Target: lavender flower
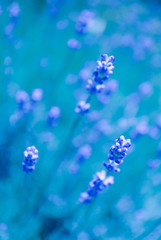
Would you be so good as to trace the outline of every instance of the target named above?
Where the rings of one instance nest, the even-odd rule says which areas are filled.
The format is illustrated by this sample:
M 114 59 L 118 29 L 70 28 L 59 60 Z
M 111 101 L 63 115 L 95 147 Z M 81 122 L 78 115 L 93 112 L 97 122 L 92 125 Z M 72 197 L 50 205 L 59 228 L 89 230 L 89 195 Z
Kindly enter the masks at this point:
M 17 17 L 20 13 L 20 7 L 18 3 L 16 2 L 12 2 L 12 3 L 8 8 L 9 12 L 9 16 L 12 17 Z
M 157 148 L 157 152 L 156 153 L 159 159 L 161 156 L 161 142 L 160 142 Z
M 30 98 L 27 92 L 23 90 L 19 91 L 18 92 L 16 96 L 16 100 L 18 104 L 18 108 L 21 114 L 23 114 L 29 112 L 31 110 L 33 110 L 37 102 L 38 102 L 42 99 L 43 93 L 42 89 L 35 89 L 32 91 L 32 95 Z
M 149 82 L 144 82 L 140 84 L 138 89 L 139 91 L 139 93 L 142 97 L 151 95 L 153 92 L 153 88 L 151 83 Z
M 110 77 L 109 76 L 113 74 L 113 70 L 114 68 L 113 63 L 115 59 L 114 56 L 109 56 L 109 58 L 107 54 L 103 54 L 102 56 L 101 54 L 101 61 L 98 60 L 97 62 L 97 66 L 96 69 L 93 74 L 94 76 L 94 80 L 99 83 L 101 84 L 106 80 Z
M 159 167 L 161 164 L 161 163 L 160 159 L 152 159 L 150 160 L 149 160 L 147 164 L 149 168 L 154 169 L 160 168 Z
M 87 90 L 91 93 L 99 93 L 103 91 L 101 90 L 105 88 L 104 83 L 108 79 L 111 74 L 113 74 L 113 70 L 114 68 L 113 63 L 115 58 L 112 56 L 107 57 L 109 56 L 107 54 L 103 54 L 102 56 L 101 54 L 101 61 L 98 60 L 97 62 L 97 66 L 93 74 L 93 79 L 88 80 L 86 87 Z
M 130 134 L 131 138 L 134 138 L 135 139 L 141 136 L 145 135 L 149 133 L 149 125 L 147 120 L 141 120 L 141 121 L 137 123 L 134 129 L 133 128 Z
M 32 147 L 28 147 L 26 150 L 25 152 L 24 150 L 24 159 L 22 163 L 22 167 L 23 171 L 28 172 L 26 173 L 31 172 L 35 170 L 35 164 L 37 163 L 38 157 L 38 150 L 34 147 L 36 146 L 30 146 Z
M 113 79 L 112 79 L 108 81 L 104 89 L 104 94 L 106 95 L 110 95 L 115 92 L 116 92 L 117 88 L 118 88 L 118 84 L 117 80 Z
M 57 126 L 58 122 L 58 121 L 60 117 L 61 112 L 59 107 L 55 106 L 53 107 L 52 107 L 48 113 L 47 120 L 47 125 L 53 127 Z
M 93 19 L 94 14 L 91 12 L 87 10 L 83 10 L 80 15 L 76 24 L 75 28 L 77 33 L 81 34 L 85 34 L 88 30 L 88 28 L 92 19 Z
M 90 157 L 92 153 L 92 149 L 90 145 L 88 144 L 86 144 L 82 146 L 78 149 L 78 151 L 76 155 L 76 161 L 72 163 L 70 167 L 69 168 L 70 173 L 75 174 L 77 174 L 80 168 L 80 165 L 85 161 L 90 158 Z
M 29 96 L 26 91 L 22 90 L 20 92 L 19 90 L 16 96 L 16 100 L 18 104 L 18 108 L 20 112 L 25 113 L 29 111 L 30 107 L 30 101 Z
M 37 102 L 41 101 L 43 94 L 43 93 L 42 89 L 38 88 L 36 90 L 35 88 L 32 92 L 31 100 L 33 103 L 37 103 Z
M 105 104 L 109 103 L 110 98 L 113 93 L 116 92 L 117 88 L 118 88 L 118 84 L 116 80 L 114 79 L 110 80 L 108 80 L 105 86 L 103 85 L 105 84 L 101 84 L 104 86 L 103 90 L 101 95 L 98 96 L 98 100 L 103 104 Z
M 85 102 L 86 101 L 82 101 L 78 102 L 78 103 L 75 109 L 75 112 L 79 114 L 83 115 L 89 112 L 90 106 L 90 104 Z
M 106 176 L 106 172 L 103 170 L 101 171 L 96 173 L 93 180 L 89 183 L 89 186 L 87 192 L 81 194 L 80 197 L 79 201 L 83 203 L 90 203 L 93 197 L 96 197 L 99 193 L 99 192 L 103 190 L 107 187 L 113 184 L 114 182 L 114 177 L 112 176 Z
M 90 158 L 92 151 L 92 149 L 90 145 L 88 144 L 87 144 L 83 145 L 83 146 L 79 148 L 76 159 L 77 159 L 77 162 L 81 163 Z
M 117 167 L 124 162 L 123 161 L 123 160 L 127 154 L 127 152 L 131 145 L 131 143 L 130 139 L 128 139 L 126 140 L 124 136 L 121 136 L 117 139 L 116 139 L 114 144 L 110 149 L 107 160 L 108 161 L 104 162 L 104 166 L 106 167 L 108 171 L 118 172 L 121 170 Z
M 4 31 L 6 36 L 11 39 L 13 38 L 13 31 L 15 27 L 15 23 L 11 22 L 12 23 L 9 23 L 5 26 Z
M 161 128 L 161 115 L 160 113 L 157 117 L 155 123 L 156 121 L 156 125 L 160 130 Z
M 75 49 L 80 49 L 82 45 L 81 42 L 80 42 L 74 38 L 70 39 L 69 39 L 67 43 L 67 46 L 72 49 L 77 50 Z

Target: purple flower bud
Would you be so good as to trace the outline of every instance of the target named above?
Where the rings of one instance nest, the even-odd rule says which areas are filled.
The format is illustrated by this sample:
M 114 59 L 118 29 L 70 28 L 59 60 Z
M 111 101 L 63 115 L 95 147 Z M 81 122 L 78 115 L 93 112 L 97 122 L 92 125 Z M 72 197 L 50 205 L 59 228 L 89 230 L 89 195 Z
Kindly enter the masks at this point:
M 35 170 L 35 164 L 37 163 L 38 157 L 38 150 L 34 147 L 36 146 L 30 146 L 32 147 L 28 147 L 26 150 L 25 152 L 24 150 L 24 159 L 22 163 L 22 167 L 23 171 L 28 172 L 26 173 L 31 172 Z
M 75 109 L 75 112 L 79 114 L 83 115 L 89 112 L 90 106 L 90 104 L 85 102 L 86 101 L 82 101 L 78 102 L 78 103 Z
M 116 139 L 114 144 L 110 149 L 107 160 L 107 162 L 104 162 L 104 166 L 108 169 L 108 171 L 118 172 L 121 170 L 117 167 L 124 162 L 123 161 L 123 160 L 127 154 L 127 152 L 129 149 L 131 145 L 131 143 L 130 139 L 128 139 L 126 140 L 124 136 L 120 136 L 120 138 Z
M 101 93 L 104 88 L 104 84 L 98 84 L 94 81 L 92 80 L 88 80 L 86 87 L 87 91 L 91 93 Z
M 83 203 L 87 204 L 91 202 L 92 200 L 92 199 L 88 194 L 87 192 L 82 192 L 84 193 L 81 193 L 79 200 L 82 204 Z
M 92 198 L 96 197 L 99 193 L 99 192 L 103 190 L 107 187 L 113 184 L 114 184 L 114 177 L 112 176 L 106 176 L 106 172 L 103 170 L 101 171 L 96 173 L 93 179 L 89 184 L 89 186 L 87 192 L 81 194 L 80 198 L 80 202 L 85 203 L 90 203 L 92 199 Z
M 94 81 L 100 84 L 103 84 L 104 81 L 108 79 L 111 74 L 113 74 L 114 65 L 113 67 L 114 58 L 113 56 L 109 56 L 109 58 L 107 54 L 103 54 L 101 57 L 101 61 L 99 61 L 98 59 L 96 68 L 93 74 L 93 77 Z

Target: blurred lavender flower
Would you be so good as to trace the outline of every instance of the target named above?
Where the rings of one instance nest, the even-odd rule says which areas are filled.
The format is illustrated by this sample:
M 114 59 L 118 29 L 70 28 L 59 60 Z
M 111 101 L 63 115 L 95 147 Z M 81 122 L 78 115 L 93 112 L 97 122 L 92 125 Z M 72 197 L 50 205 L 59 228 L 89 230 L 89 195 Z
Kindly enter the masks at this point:
M 103 104 L 107 104 L 109 102 L 110 98 L 111 95 L 112 97 L 112 94 L 116 92 L 118 87 L 118 83 L 117 80 L 113 79 L 111 80 L 109 80 L 104 87 L 101 95 L 98 96 L 98 100 Z
M 34 103 L 38 103 L 37 102 L 41 101 L 41 100 L 43 96 L 43 90 L 39 88 L 35 89 L 32 91 L 31 101 Z
M 106 135 L 111 134 L 112 130 L 112 126 L 110 125 L 109 121 L 105 119 L 102 119 L 100 120 L 96 123 L 95 128 L 98 132 L 100 134 Z
M 6 223 L 2 222 L 0 222 L 0 239 L 5 240 L 9 240 L 9 238 L 8 227 Z
M 156 124 L 159 129 L 161 129 L 161 114 L 159 114 L 156 119 Z
M 110 80 L 109 80 L 105 86 L 104 90 L 104 94 L 106 95 L 110 95 L 115 92 L 116 92 L 118 87 L 118 83 L 117 80 L 113 79 L 112 79 Z
M 35 164 L 37 163 L 38 157 L 38 150 L 34 147 L 36 146 L 30 146 L 32 147 L 28 147 L 26 150 L 25 152 L 24 150 L 24 159 L 22 165 L 22 167 L 23 171 L 28 172 L 26 173 L 31 172 L 35 170 Z
M 126 140 L 124 136 L 121 136 L 117 139 L 116 139 L 114 144 L 110 149 L 107 160 L 108 161 L 104 162 L 104 166 L 106 167 L 108 171 L 118 172 L 121 170 L 117 167 L 124 162 L 123 161 L 123 160 L 127 154 L 127 152 L 129 149 L 131 145 L 131 143 L 130 139 L 128 139 Z
M 18 109 L 22 115 L 23 114 L 29 112 L 31 110 L 33 110 L 37 102 L 41 101 L 43 94 L 43 93 L 42 89 L 34 89 L 32 92 L 32 94 L 31 99 L 29 96 L 27 92 L 23 90 L 18 91 L 16 96 L 16 100 L 18 104 Z
M 158 167 L 161 165 L 161 161 L 158 159 L 152 159 L 150 160 L 149 160 L 147 164 L 149 168 L 154 169 L 160 168 Z
M 88 118 L 90 122 L 96 122 L 100 119 L 102 114 L 101 115 L 102 112 L 95 110 L 92 111 L 88 114 Z
M 30 100 L 29 96 L 27 92 L 23 90 L 20 91 L 19 90 L 16 96 L 16 100 L 18 104 L 18 108 L 20 112 L 25 113 L 29 111 L 30 107 Z
M 151 83 L 149 82 L 144 82 L 140 84 L 138 89 L 139 91 L 139 93 L 141 96 L 142 97 L 151 95 L 153 92 L 153 88 Z
M 93 20 L 94 15 L 93 13 L 87 10 L 83 10 L 78 18 L 75 28 L 76 32 L 79 34 L 83 34 L 87 33 L 89 25 L 90 25 L 92 18 Z
M 160 134 L 160 129 L 159 128 L 155 126 L 151 126 L 149 130 L 149 136 L 154 139 L 156 140 L 160 138 L 161 132 Z
M 80 42 L 77 40 L 73 38 L 71 39 L 69 39 L 67 43 L 67 46 L 72 49 L 76 50 L 81 48 L 82 45 L 81 42 Z
M 68 84 L 72 84 L 76 83 L 78 79 L 77 75 L 73 74 L 68 74 L 66 80 L 67 85 Z
M 9 16 L 12 17 L 17 17 L 20 13 L 20 8 L 18 3 L 16 2 L 12 2 L 10 6 L 8 8 L 9 12 Z
M 2 12 L 2 7 L 0 5 L 0 15 L 1 15 L 3 11 Z
M 82 192 L 80 196 L 79 201 L 82 203 L 87 203 L 85 204 L 91 203 L 92 199 L 91 195 L 90 197 L 89 194 L 86 192 Z
M 76 160 L 78 163 L 81 163 L 90 158 L 92 151 L 92 149 L 90 145 L 88 144 L 86 144 L 81 147 L 79 149 L 77 153 Z
M 15 27 L 15 23 L 12 22 L 12 23 L 7 24 L 4 29 L 4 31 L 5 35 L 11 39 L 13 38 L 13 31 Z
M 160 142 L 157 149 L 157 155 L 160 159 L 161 155 L 161 142 Z
M 82 231 L 84 232 L 80 232 L 78 235 L 78 236 L 77 240 L 90 240 L 90 235 L 86 232 Z
M 58 121 L 60 117 L 61 112 L 59 107 L 55 106 L 53 107 L 52 107 L 48 113 L 47 120 L 47 125 L 51 127 L 53 127 L 57 126 L 58 122 Z
M 46 68 L 48 66 L 49 62 L 49 61 L 48 57 L 42 57 L 40 60 L 40 66 L 44 68 Z
M 85 102 L 86 101 L 82 101 L 78 102 L 78 103 L 75 109 L 75 112 L 79 114 L 83 115 L 89 112 L 90 106 L 90 104 Z
M 113 184 L 114 182 L 114 177 L 112 176 L 108 176 L 107 178 L 106 173 L 103 169 L 102 171 L 96 173 L 93 180 L 89 183 L 89 186 L 87 192 L 81 194 L 80 197 L 79 201 L 83 203 L 90 203 L 93 197 L 96 197 L 100 191 L 104 190 L 105 188 Z
M 93 69 L 95 65 L 95 62 L 91 62 L 90 61 L 86 62 L 84 67 L 80 70 L 79 74 L 79 78 L 81 81 L 85 81 L 86 82 L 91 76 Z
M 147 121 L 145 120 L 143 120 L 138 123 L 137 124 L 135 127 L 136 128 L 132 130 L 130 134 L 131 138 L 134 138 L 135 139 L 143 135 L 144 135 L 148 134 L 149 130 L 149 126 Z

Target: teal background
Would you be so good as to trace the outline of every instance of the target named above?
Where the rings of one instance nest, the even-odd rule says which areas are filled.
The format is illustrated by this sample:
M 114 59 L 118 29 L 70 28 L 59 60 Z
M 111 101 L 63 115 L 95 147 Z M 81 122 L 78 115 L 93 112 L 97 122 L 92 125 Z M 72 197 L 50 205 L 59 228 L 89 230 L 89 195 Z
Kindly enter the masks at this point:
M 0 140 L 0 230 L 0 239 L 5 240 L 32 239 L 36 240 L 45 239 L 76 239 L 81 240 L 96 239 L 111 240 L 138 239 L 146 239 L 145 236 L 153 232 L 149 239 L 161 239 L 161 229 L 160 222 L 161 208 L 160 204 L 161 196 L 161 176 L 159 168 L 149 169 L 147 165 L 150 159 L 160 159 L 157 154 L 158 145 L 160 141 L 160 130 L 156 125 L 156 120 L 160 112 L 161 70 L 161 10 L 160 1 L 107 0 L 85 1 L 52 1 L 18 1 L 20 8 L 20 13 L 14 20 L 10 18 L 8 8 L 13 1 L 2 1 L 0 4 L 2 11 L 0 15 L 0 50 L 1 54 L 0 63 L 0 109 L 1 117 Z M 117 92 L 110 96 L 108 104 L 102 105 L 94 95 L 91 101 L 91 109 L 101 112 L 101 119 L 105 119 L 109 124 L 109 129 L 98 140 L 92 144 L 92 156 L 81 167 L 78 175 L 69 174 L 70 165 L 74 161 L 77 150 L 72 144 L 72 139 L 68 140 L 69 148 L 68 154 L 60 158 L 67 161 L 57 168 L 55 164 L 70 129 L 76 117 L 74 109 L 78 100 L 86 99 L 87 95 L 85 87 L 86 83 L 80 79 L 80 72 L 86 65 L 92 74 L 96 62 L 104 52 L 116 57 L 114 73 L 111 78 L 117 79 L 119 86 Z M 89 206 L 79 206 L 78 201 L 81 192 L 86 191 L 89 182 L 95 172 L 103 169 L 103 163 L 106 159 L 109 150 L 115 139 L 122 135 L 130 139 L 131 132 L 141 120 L 147 121 L 149 125 L 148 133 L 137 139 L 132 139 L 132 147 L 121 168 L 121 172 L 115 175 L 115 184 L 105 191 Z M 16 112 L 17 107 L 15 98 L 18 90 L 26 90 L 30 95 L 34 88 L 42 88 L 44 92 L 43 100 L 39 103 L 34 111 L 26 115 L 15 126 L 10 123 L 11 116 Z M 35 145 L 39 152 L 39 160 L 36 166 L 36 170 L 25 181 L 25 175 L 21 169 L 23 158 L 23 152 L 29 145 Z M 97 133 L 96 126 L 97 122 L 90 123 L 88 116 L 84 116 L 75 130 L 73 138 L 75 143 L 79 143 L 79 135 L 83 136 L 82 143 L 88 143 L 89 139 L 94 139 L 93 132 Z M 87 9 L 95 13 L 94 24 L 86 35 L 80 36 L 74 31 L 76 21 L 82 9 Z M 46 116 L 51 106 L 59 106 L 61 110 L 61 117 L 58 126 L 53 129 L 46 127 Z M 153 93 L 146 96 L 137 104 L 134 99 L 130 100 L 130 96 L 138 91 L 139 84 L 146 81 L 152 84 Z M 72 50 L 67 47 L 67 41 L 71 38 L 75 38 L 81 42 L 82 46 L 80 50 Z M 15 20 L 15 27 L 10 35 L 5 35 L 5 28 Z M 72 84 L 68 84 L 69 74 L 74 74 L 76 81 Z M 155 126 L 158 132 L 154 138 L 149 135 Z M 62 20 L 66 26 L 62 29 L 58 29 Z M 9 56 L 11 61 L 6 65 L 5 59 Z

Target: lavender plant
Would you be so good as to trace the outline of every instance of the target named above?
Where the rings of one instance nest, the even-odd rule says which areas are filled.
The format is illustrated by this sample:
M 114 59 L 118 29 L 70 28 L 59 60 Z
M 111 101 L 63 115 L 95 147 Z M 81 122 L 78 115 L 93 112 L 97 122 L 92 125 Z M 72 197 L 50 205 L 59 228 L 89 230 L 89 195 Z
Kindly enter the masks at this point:
M 104 165 L 108 171 L 117 172 L 118 172 L 121 170 L 117 167 L 124 162 L 123 161 L 123 160 L 127 154 L 127 152 L 131 145 L 131 143 L 130 139 L 128 139 L 126 140 L 124 136 L 120 136 L 119 138 L 115 140 L 115 144 L 110 148 L 110 151 L 108 155 L 108 161 L 103 163 L 105 164 Z M 102 191 L 104 188 L 109 186 L 113 184 L 114 182 L 114 177 L 112 176 L 106 176 L 106 173 L 103 169 L 101 172 L 97 172 L 93 179 L 89 184 L 88 190 L 87 191 L 82 193 L 80 197 L 80 202 L 85 203 L 90 203 L 92 200 L 92 198 L 96 197 L 100 191 Z
M 160 17 L 161 13 L 159 0 L 149 1 L 138 0 L 134 1 L 88 0 L 83 2 L 79 1 L 52 0 L 40 1 L 18 1 L 4 1 L 0 2 L 1 61 L 0 80 L 1 78 L 0 99 L 1 126 L 0 131 L 0 190 L 1 194 L 0 221 L 0 239 L 76 239 L 80 240 L 99 239 L 160 239 L 160 218 L 161 212 L 160 201 L 161 197 L 160 190 L 161 179 L 160 168 L 160 140 L 161 134 L 160 105 L 160 73 L 161 61 L 159 40 L 161 25 Z M 126 171 L 122 170 L 112 189 L 110 187 L 114 182 L 115 173 L 119 172 L 129 149 L 133 152 L 126 163 Z M 97 62 L 96 67 L 94 61 L 100 53 L 112 52 L 117 60 L 116 80 L 112 77 L 114 66 L 114 57 L 103 54 Z M 104 165 L 104 170 L 99 170 L 100 160 L 106 152 L 111 139 L 116 139 L 110 150 Z M 83 187 L 95 171 L 95 173 L 85 192 L 81 194 L 78 204 L 78 199 Z M 26 176 L 30 178 L 32 184 L 23 183 L 21 167 Z M 131 148 L 131 141 L 122 136 L 117 139 L 122 133 L 130 137 L 133 143 Z M 24 153 L 23 163 L 21 157 L 25 146 L 29 146 Z M 40 155 L 40 159 L 37 169 L 36 164 Z M 107 194 L 100 194 L 107 189 Z

